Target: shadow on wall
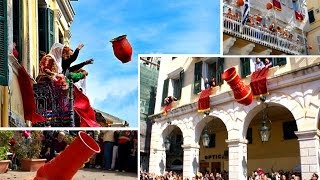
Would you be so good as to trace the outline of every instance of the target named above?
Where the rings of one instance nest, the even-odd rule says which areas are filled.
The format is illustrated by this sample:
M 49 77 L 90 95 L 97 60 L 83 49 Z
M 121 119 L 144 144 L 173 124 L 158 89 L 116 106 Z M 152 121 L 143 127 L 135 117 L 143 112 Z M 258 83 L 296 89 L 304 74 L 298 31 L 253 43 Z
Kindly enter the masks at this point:
M 197 161 L 196 157 L 194 157 L 192 165 L 193 165 L 193 170 L 195 175 L 197 173 L 199 165 Z
M 165 164 L 164 166 L 163 158 L 159 164 L 161 174 L 165 173 L 164 172 Z
M 243 156 L 242 165 L 243 170 L 243 174 L 246 178 L 247 174 L 247 162 L 245 156 Z

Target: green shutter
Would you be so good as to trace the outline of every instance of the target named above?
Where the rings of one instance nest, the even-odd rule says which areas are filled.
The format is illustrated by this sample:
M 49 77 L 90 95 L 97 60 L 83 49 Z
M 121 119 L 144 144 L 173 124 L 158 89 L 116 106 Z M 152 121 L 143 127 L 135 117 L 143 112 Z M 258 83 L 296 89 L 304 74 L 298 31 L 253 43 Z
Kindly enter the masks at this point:
M 240 58 L 241 73 L 241 77 L 244 78 L 248 75 L 252 74 L 251 73 L 250 68 L 250 59 L 248 58 Z
M 169 83 L 169 79 L 165 79 L 167 80 L 164 80 L 163 86 L 162 99 L 162 106 L 164 106 L 164 100 L 168 95 L 168 89 Z
M 181 98 L 182 89 L 183 85 L 184 74 L 184 70 L 183 69 L 180 73 L 178 88 L 177 93 L 178 91 L 176 98 L 179 99 Z
M 202 71 L 202 64 L 203 62 L 201 61 L 197 63 L 195 63 L 194 78 L 194 94 L 196 94 L 200 92 L 201 91 L 201 87 Z
M 47 42 L 46 37 L 47 28 L 46 13 L 46 8 L 39 8 L 38 13 L 38 23 L 39 39 L 39 51 L 42 51 L 48 53 L 49 51 L 47 45 L 46 47 Z
M 38 15 L 38 19 L 39 37 L 39 50 L 44 52 L 49 53 L 50 49 L 54 42 L 54 11 L 48 8 L 39 8 Z
M 7 86 L 8 86 L 8 50 L 7 31 L 7 4 L 6 0 L 0 0 L 0 85 Z
M 224 70 L 224 58 L 218 58 L 218 65 L 216 73 L 216 81 L 218 86 L 219 84 L 219 86 L 223 84 L 223 80 L 222 80 L 221 76 Z
M 54 31 L 54 11 L 50 9 L 49 8 L 47 14 L 48 12 L 48 43 L 49 51 L 52 45 L 53 45 L 55 40 Z
M 272 63 L 273 61 L 273 66 L 281 66 L 287 64 L 287 62 L 286 58 L 273 58 Z

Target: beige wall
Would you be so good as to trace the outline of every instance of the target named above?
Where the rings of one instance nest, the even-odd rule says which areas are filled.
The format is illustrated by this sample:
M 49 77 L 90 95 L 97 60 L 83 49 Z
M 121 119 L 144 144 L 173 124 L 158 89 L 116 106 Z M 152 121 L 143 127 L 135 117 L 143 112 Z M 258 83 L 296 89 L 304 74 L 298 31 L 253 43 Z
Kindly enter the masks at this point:
M 193 94 L 194 70 L 195 63 L 208 60 L 208 58 L 197 58 L 179 57 L 171 61 L 171 57 L 164 57 L 161 63 L 158 82 L 157 96 L 157 100 L 155 110 L 156 114 L 157 113 L 161 112 L 161 105 L 163 86 L 163 81 L 167 78 L 170 73 L 174 71 L 180 67 L 184 69 L 184 79 L 182 91 L 182 95 L 180 100 L 174 103 L 174 108 L 175 108 L 198 101 L 200 93 L 196 94 Z M 309 58 L 287 58 L 287 64 L 283 66 L 275 66 L 269 69 L 269 78 L 271 78 L 293 70 L 299 68 L 315 64 L 320 62 L 320 58 L 313 57 Z M 240 59 L 233 57 L 225 57 L 224 70 L 231 67 L 235 67 L 239 75 L 241 74 Z M 212 91 L 212 96 L 220 94 L 225 92 L 230 91 L 230 86 L 225 82 L 220 86 L 216 86 Z M 250 85 L 251 75 L 246 76 L 248 77 L 242 79 L 246 85 Z
M 308 30 L 307 37 L 308 45 L 311 45 L 313 49 L 309 50 L 309 54 L 316 55 L 316 54 L 320 54 L 320 50 L 318 46 L 317 37 L 318 36 L 320 36 L 320 13 L 316 13 L 315 10 L 320 8 L 320 2 L 318 1 L 308 1 L 307 3 L 308 11 L 313 10 L 314 12 L 315 23 L 314 21 L 312 24 L 311 23 Z

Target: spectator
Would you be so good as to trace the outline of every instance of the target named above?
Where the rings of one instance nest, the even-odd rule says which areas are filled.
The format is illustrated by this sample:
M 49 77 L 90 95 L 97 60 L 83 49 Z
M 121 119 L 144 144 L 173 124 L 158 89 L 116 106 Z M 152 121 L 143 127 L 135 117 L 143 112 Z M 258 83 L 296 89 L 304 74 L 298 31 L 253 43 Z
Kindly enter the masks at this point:
M 104 168 L 107 170 L 111 170 L 112 156 L 113 152 L 114 136 L 114 131 L 113 131 L 107 130 L 109 131 L 103 131 L 103 135 L 104 149 Z
M 272 67 L 272 63 L 267 57 L 264 62 L 265 63 L 265 67 L 268 68 Z
M 318 180 L 319 177 L 318 174 L 314 173 L 315 174 L 312 174 L 311 180 Z
M 255 71 L 261 70 L 261 69 L 265 67 L 264 63 L 262 62 L 260 58 L 256 58 L 255 65 Z

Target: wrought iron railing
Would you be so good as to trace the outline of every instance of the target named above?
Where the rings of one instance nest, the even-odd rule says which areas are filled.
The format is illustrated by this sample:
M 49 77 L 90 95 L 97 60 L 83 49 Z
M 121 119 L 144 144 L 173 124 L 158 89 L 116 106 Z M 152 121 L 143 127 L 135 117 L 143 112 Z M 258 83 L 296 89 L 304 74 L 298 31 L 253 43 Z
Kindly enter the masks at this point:
M 73 96 L 72 83 L 70 83 L 68 91 L 63 90 L 59 87 L 55 86 L 52 82 L 48 80 L 49 81 L 41 81 L 34 85 L 33 89 L 36 103 L 37 113 L 45 117 L 46 121 L 42 122 L 38 122 L 31 125 L 34 127 L 75 127 L 74 121 L 73 100 Z
M 226 33 L 232 36 L 238 37 L 270 48 L 275 49 L 288 54 L 292 54 L 297 55 L 305 53 L 305 48 L 306 46 L 300 42 L 296 41 L 292 39 L 286 38 L 281 35 L 277 33 L 261 27 L 255 27 L 247 25 L 242 25 L 240 19 L 236 19 L 226 14 L 225 13 L 223 17 L 224 29 L 224 33 Z

